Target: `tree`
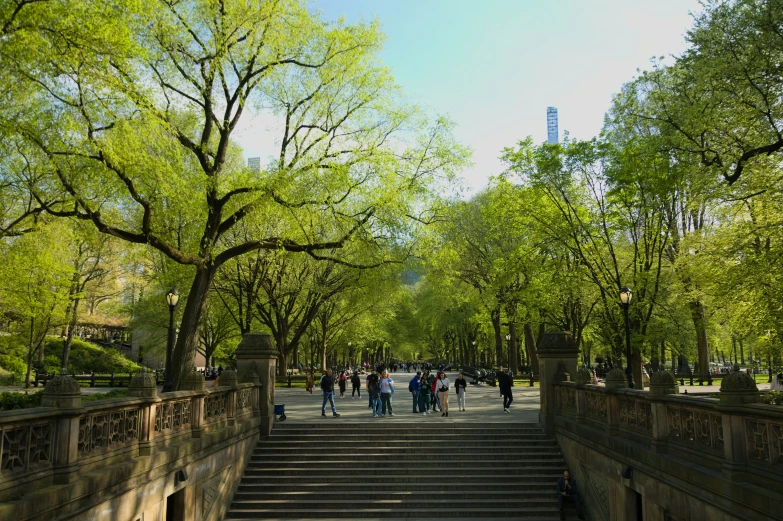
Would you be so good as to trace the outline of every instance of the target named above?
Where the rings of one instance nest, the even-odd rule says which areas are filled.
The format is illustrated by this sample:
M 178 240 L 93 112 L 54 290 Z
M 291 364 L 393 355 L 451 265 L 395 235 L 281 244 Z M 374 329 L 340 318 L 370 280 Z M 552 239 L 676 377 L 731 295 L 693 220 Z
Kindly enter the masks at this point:
M 49 178 L 30 189 L 49 214 L 86 220 L 103 233 L 131 243 L 146 244 L 193 271 L 174 355 L 175 386 L 195 353 L 199 328 L 214 277 L 224 263 L 241 255 L 263 249 L 306 253 L 315 258 L 325 258 L 323 253 L 356 244 L 403 240 L 406 234 L 399 231 L 426 211 L 434 177 L 448 175 L 465 160 L 466 152 L 452 142 L 449 123 L 441 119 L 431 123 L 417 110 L 403 103 L 390 75 L 376 60 L 382 38 L 377 24 L 326 23 L 299 0 L 230 2 L 160 0 L 118 7 L 111 2 L 72 5 L 65 1 L 26 5 L 12 20 L 13 28 L 0 43 L 0 56 L 8 67 L 7 80 L 27 90 L 28 112 L 3 111 L 0 126 L 38 151 Z M 232 137 L 248 105 L 264 106 L 283 121 L 279 153 L 261 174 L 244 168 Z M 226 246 L 223 236 L 241 221 L 262 222 L 280 208 L 291 214 L 300 227 L 288 236 L 254 236 L 244 243 Z M 340 261 L 350 263 L 350 250 Z M 67 7 L 69 16 L 55 16 Z

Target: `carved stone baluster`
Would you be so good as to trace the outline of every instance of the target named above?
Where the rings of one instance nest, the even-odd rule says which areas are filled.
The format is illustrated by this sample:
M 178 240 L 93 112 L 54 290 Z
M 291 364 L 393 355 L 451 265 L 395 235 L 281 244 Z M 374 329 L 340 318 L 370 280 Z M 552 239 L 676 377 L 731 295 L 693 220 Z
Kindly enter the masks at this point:
M 128 396 L 135 397 L 145 398 L 145 402 L 141 407 L 140 411 L 139 442 L 139 455 L 144 456 L 151 455 L 154 443 L 155 429 L 154 427 L 157 404 L 163 401 L 157 395 L 157 384 L 154 374 L 143 372 L 134 376 L 130 381 L 128 387 Z
M 612 392 L 606 394 L 607 418 L 607 430 L 610 435 L 617 435 L 619 432 L 620 416 L 620 405 L 619 394 Z M 620 389 L 624 389 L 628 387 L 627 378 L 624 371 L 618 367 L 614 367 L 607 375 L 605 381 L 605 388 L 610 391 Z
M 759 402 L 759 392 L 754 379 L 746 373 L 739 371 L 739 367 L 736 363 L 733 371 L 723 378 L 720 390 L 720 400 L 721 406 L 717 409 L 722 415 L 723 446 L 725 461 L 722 468 L 724 476 L 730 479 L 740 478 L 740 474 L 748 463 L 748 453 L 752 448 L 754 440 L 748 438 L 744 415 L 745 411 L 743 405 Z
M 79 420 L 82 412 L 80 387 L 76 380 L 66 375 L 58 375 L 48 382 L 43 392 L 41 406 L 46 407 L 57 407 L 62 411 L 56 423 L 56 433 L 54 449 L 54 475 L 53 480 L 55 484 L 66 484 L 74 481 L 78 478 L 79 472 L 78 454 Z
M 227 423 L 230 427 L 236 424 L 237 389 L 237 375 L 235 371 L 231 370 L 224 370 L 220 377 L 220 382 L 221 386 L 229 386 L 231 389 L 227 396 L 227 409 L 226 411 Z
M 183 380 L 182 389 L 196 391 L 197 393 L 191 400 L 190 410 L 191 418 L 191 435 L 195 438 L 201 438 L 205 428 L 204 407 L 205 396 L 207 395 L 206 386 L 203 374 L 194 371 L 188 374 Z

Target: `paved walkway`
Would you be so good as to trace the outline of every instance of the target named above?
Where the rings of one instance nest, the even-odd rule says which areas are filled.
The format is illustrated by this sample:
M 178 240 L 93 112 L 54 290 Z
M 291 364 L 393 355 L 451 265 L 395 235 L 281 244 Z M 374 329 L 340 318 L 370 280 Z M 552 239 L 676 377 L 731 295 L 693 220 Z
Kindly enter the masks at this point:
M 333 422 L 337 421 L 386 422 L 507 422 L 537 423 L 540 406 L 539 387 L 513 387 L 514 400 L 509 414 L 503 413 L 503 401 L 498 388 L 485 385 L 468 385 L 466 393 L 466 412 L 458 411 L 456 393 L 452 392 L 449 401 L 449 418 L 441 417 L 440 413 L 425 415 L 412 413 L 412 398 L 408 390 L 408 383 L 416 373 L 391 373 L 395 389 L 392 401 L 392 407 L 395 415 L 374 419 L 370 410 L 368 396 L 363 386 L 360 398 L 350 398 L 351 389 L 350 382 L 346 389 L 346 398 L 339 398 L 339 388 L 335 400 L 335 406 L 341 418 L 333 418 L 328 402 L 326 408 L 326 417 L 321 416 L 322 395 L 318 388 L 314 389 L 312 396 L 302 388 L 275 388 L 275 404 L 285 404 L 286 422 L 312 422 L 316 421 Z M 454 374 L 447 374 L 452 385 L 458 375 Z M 364 382 L 365 375 L 361 375 Z

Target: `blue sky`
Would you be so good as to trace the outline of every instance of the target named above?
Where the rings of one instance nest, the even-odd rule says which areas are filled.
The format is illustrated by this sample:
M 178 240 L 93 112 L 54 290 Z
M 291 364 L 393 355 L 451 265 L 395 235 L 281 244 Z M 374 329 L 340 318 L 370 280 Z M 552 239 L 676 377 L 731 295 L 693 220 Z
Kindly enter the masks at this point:
M 379 18 L 388 39 L 381 55 L 409 96 L 437 113 L 447 114 L 457 123 L 456 138 L 472 148 L 474 166 L 462 173 L 468 190 L 477 191 L 486 185 L 488 178 L 503 169 L 497 158 L 501 149 L 530 134 L 538 142 L 546 140 L 546 107 L 552 105 L 559 109 L 561 140 L 564 129 L 577 138 L 590 138 L 599 132 L 612 95 L 637 74 L 637 69 L 648 69 L 651 57 L 678 54 L 685 48 L 684 36 L 692 21 L 689 12 L 699 10 L 698 0 L 312 0 L 312 5 L 330 19 L 343 15 L 352 20 Z M 264 155 L 249 129 L 240 139 L 248 155 Z

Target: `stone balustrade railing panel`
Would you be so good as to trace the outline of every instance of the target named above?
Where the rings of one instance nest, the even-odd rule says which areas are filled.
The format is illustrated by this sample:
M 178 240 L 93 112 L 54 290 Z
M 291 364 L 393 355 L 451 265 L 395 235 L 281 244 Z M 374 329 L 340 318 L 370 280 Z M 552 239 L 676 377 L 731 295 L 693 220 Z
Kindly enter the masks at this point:
M 203 431 L 222 428 L 227 422 L 220 422 L 230 416 L 245 417 L 257 411 L 259 384 L 240 384 L 235 387 L 219 387 L 202 392 L 194 391 L 180 391 L 161 395 L 157 398 L 125 398 L 102 401 L 66 411 L 50 407 L 0 412 L 0 497 L 7 488 L 19 485 L 20 480 L 51 476 L 57 461 L 66 461 L 88 471 L 101 461 L 108 460 L 115 462 L 136 457 L 143 442 L 154 449 L 157 440 L 162 448 L 172 436 L 194 436 L 194 425 Z M 75 453 L 58 457 L 58 428 L 62 430 L 62 425 L 68 425 L 77 441 Z M 144 418 L 149 418 L 149 428 L 144 428 Z
M 757 474 L 771 471 L 776 472 L 783 470 L 783 408 L 772 405 L 753 404 L 740 407 L 724 407 L 718 400 L 677 395 L 656 396 L 644 391 L 625 389 L 609 390 L 591 385 L 577 386 L 569 382 L 555 384 L 556 415 L 584 424 L 638 442 L 640 433 L 647 440 L 655 440 L 656 450 L 677 454 L 698 464 L 703 464 L 707 456 L 714 464 L 726 463 L 744 468 Z M 734 425 L 731 433 L 723 433 L 727 425 Z M 734 438 L 729 444 L 729 434 Z

